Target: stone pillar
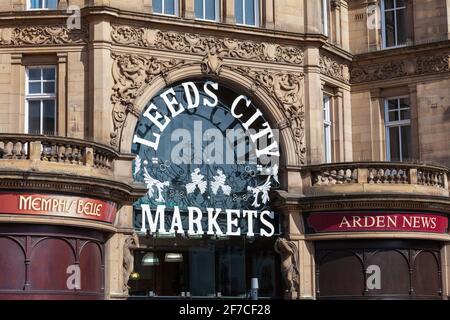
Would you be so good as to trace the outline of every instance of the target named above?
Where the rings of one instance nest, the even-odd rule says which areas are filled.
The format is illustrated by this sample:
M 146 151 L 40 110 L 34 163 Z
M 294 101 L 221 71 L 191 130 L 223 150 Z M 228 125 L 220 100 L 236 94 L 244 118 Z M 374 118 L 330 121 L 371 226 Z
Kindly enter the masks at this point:
M 89 85 L 89 121 L 88 126 L 89 130 L 87 138 L 92 138 L 98 142 L 110 145 L 111 138 L 110 134 L 114 131 L 111 116 L 111 89 L 113 86 L 113 82 L 111 70 L 113 63 L 111 56 L 110 29 L 110 25 L 109 21 L 99 20 L 92 20 L 90 27 L 90 32 L 92 39 L 92 43 L 89 47 L 89 68 L 90 72 Z
M 308 33 L 322 33 L 321 1 L 317 0 L 304 0 L 306 3 L 305 24 L 306 28 L 305 32 Z
M 57 124 L 57 129 L 58 135 L 63 137 L 67 136 L 67 96 L 66 92 L 67 84 L 67 52 L 58 52 L 57 55 L 58 60 L 57 79 L 57 113 L 58 117 Z
M 308 164 L 316 164 L 323 163 L 324 156 L 323 153 L 323 126 L 318 124 L 323 124 L 323 107 L 322 90 L 319 63 L 319 48 L 311 46 L 310 47 L 305 48 L 305 89 L 306 137 L 306 141 Z
M 341 0 L 340 13 L 340 23 L 341 43 L 341 47 L 345 50 L 350 51 L 349 32 L 349 24 L 348 5 L 347 0 Z
M 335 17 L 334 26 L 334 34 L 335 32 L 334 38 L 334 42 L 337 46 L 341 46 L 342 41 L 341 40 L 341 1 L 339 0 L 331 0 L 331 9 L 334 10 L 334 19 Z
M 224 17 L 223 21 L 228 24 L 236 24 L 235 15 L 234 1 L 224 1 Z
M 371 131 L 371 159 L 374 161 L 382 161 L 386 160 L 385 132 L 384 121 L 384 114 L 383 99 L 381 96 L 381 89 L 372 89 L 370 92 L 371 97 L 370 106 L 370 114 L 369 112 L 370 122 L 371 126 L 369 130 Z
M 418 107 L 419 109 L 417 94 L 417 85 L 412 83 L 409 87 L 410 104 L 411 124 L 411 158 L 421 160 L 421 156 L 420 147 L 421 146 L 420 139 L 421 139 L 420 134 L 420 123 L 418 119 Z
M 195 19 L 195 9 L 194 4 L 195 0 L 181 0 L 179 4 L 180 9 L 183 8 L 180 11 L 180 16 L 184 16 L 185 19 Z
M 297 243 L 299 250 L 299 260 L 300 282 L 300 299 L 315 299 L 315 262 L 314 255 L 315 251 L 314 246 L 314 242 L 301 240 Z
M 11 56 L 11 73 L 9 103 L 9 127 L 7 132 L 12 133 L 25 133 L 25 101 L 24 97 L 25 91 L 25 69 L 22 63 L 23 54 L 19 53 L 12 53 Z
M 441 275 L 442 279 L 443 291 L 442 295 L 444 299 L 448 300 L 450 295 L 450 243 L 445 243 L 441 250 L 441 271 L 442 269 Z
M 275 5 L 274 0 L 265 0 L 263 2 L 265 9 L 265 20 L 264 22 L 265 28 L 270 29 L 274 29 L 275 27 Z

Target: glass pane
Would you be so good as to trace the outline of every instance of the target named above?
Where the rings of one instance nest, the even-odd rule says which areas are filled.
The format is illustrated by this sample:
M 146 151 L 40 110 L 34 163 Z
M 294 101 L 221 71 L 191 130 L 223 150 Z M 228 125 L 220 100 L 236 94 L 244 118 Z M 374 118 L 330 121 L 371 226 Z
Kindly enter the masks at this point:
M 244 296 L 246 292 L 245 263 L 245 256 L 242 247 L 234 246 L 225 248 L 219 255 L 218 275 L 219 277 L 220 290 L 223 296 Z
M 395 46 L 395 28 L 394 11 L 390 11 L 385 13 L 385 29 L 386 45 L 387 47 L 394 46 Z
M 55 68 L 44 68 L 43 70 L 42 68 L 43 76 L 43 80 L 55 80 Z
M 29 94 L 37 94 L 41 93 L 41 82 L 30 82 L 29 85 L 29 91 L 28 89 Z
M 389 128 L 390 154 L 390 161 L 400 161 L 400 154 L 399 135 L 399 127 L 391 127 L 393 128 Z
M 255 25 L 255 0 L 245 0 L 245 24 L 250 25 Z
M 401 98 L 400 101 L 400 108 L 402 109 L 406 108 L 410 108 L 410 100 L 407 98 Z
M 210 248 L 190 248 L 190 276 L 189 280 L 190 288 L 189 290 L 192 296 L 214 296 L 216 292 L 215 283 L 215 254 L 214 247 L 211 246 Z
M 200 19 L 204 19 L 203 12 L 203 0 L 195 0 L 195 5 L 194 3 L 195 8 L 194 9 L 195 13 L 195 17 Z
M 398 100 L 396 99 L 392 99 L 394 100 L 388 100 L 388 110 L 394 110 L 398 109 Z
M 406 43 L 406 10 L 404 9 L 402 10 L 397 10 L 397 45 L 402 45 Z
M 41 101 L 29 101 L 28 104 L 28 133 L 33 134 L 40 134 L 40 105 Z
M 43 0 L 31 0 L 30 4 L 30 8 L 32 9 L 36 9 L 44 7 L 43 6 Z
M 405 7 L 405 1 L 403 0 L 396 0 L 396 6 L 397 8 L 404 7 Z
M 209 20 L 216 20 L 216 0 L 205 0 L 206 9 L 205 10 L 206 17 L 205 18 Z
M 153 8 L 152 7 L 153 11 L 153 12 L 158 13 L 162 13 L 162 1 L 164 0 L 153 0 L 152 4 Z
M 51 9 L 57 9 L 57 0 L 47 0 L 46 7 L 46 8 Z
M 385 9 L 390 9 L 394 8 L 394 0 L 384 0 L 385 5 Z
M 411 133 L 410 126 L 404 126 L 402 128 L 401 126 L 401 131 L 402 151 L 402 160 L 404 161 L 408 159 L 410 159 L 411 155 L 410 150 L 411 152 Z
M 245 23 L 244 22 L 243 17 L 243 1 L 245 0 L 235 0 L 235 15 L 236 23 L 241 24 Z
M 39 68 L 31 68 L 29 69 L 28 70 L 28 74 L 29 80 L 41 80 L 41 69 Z
M 52 94 L 56 93 L 55 92 L 55 82 L 51 81 L 53 82 L 44 82 L 43 85 L 43 93 Z
M 388 117 L 389 122 L 396 121 L 398 121 L 399 120 L 398 115 L 398 111 L 390 111 L 389 114 L 389 119 Z
M 404 109 L 406 110 L 401 110 L 400 113 L 400 120 L 409 120 L 410 118 L 410 109 Z
M 174 15 L 175 13 L 175 0 L 164 0 L 164 13 L 167 14 Z
M 53 100 L 44 100 L 43 103 L 43 134 L 48 135 L 54 135 L 55 131 L 55 101 Z

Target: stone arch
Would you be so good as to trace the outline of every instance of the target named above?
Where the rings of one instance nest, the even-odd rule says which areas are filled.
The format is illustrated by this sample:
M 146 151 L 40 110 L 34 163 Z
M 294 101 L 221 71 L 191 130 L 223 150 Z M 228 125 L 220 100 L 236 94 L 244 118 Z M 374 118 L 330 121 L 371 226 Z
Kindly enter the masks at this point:
M 304 135 L 304 128 L 294 128 L 290 124 L 289 116 L 283 110 L 283 103 L 276 98 L 276 90 L 264 85 L 261 81 L 246 73 L 244 69 L 236 68 L 225 66 L 220 70 L 220 76 L 213 74 L 207 74 L 203 71 L 201 63 L 194 63 L 192 64 L 185 64 L 180 67 L 176 67 L 169 72 L 160 74 L 154 78 L 134 101 L 134 107 L 133 112 L 128 113 L 124 122 L 120 135 L 120 143 L 119 147 L 121 153 L 131 153 L 132 140 L 138 120 L 149 100 L 155 96 L 159 91 L 179 81 L 195 78 L 209 78 L 223 84 L 238 88 L 237 90 L 249 96 L 260 108 L 266 118 L 271 124 L 272 128 L 280 130 L 280 148 L 282 152 L 282 160 L 284 165 L 300 165 L 305 152 L 299 141 L 295 139 L 295 130 L 302 131 L 300 135 Z M 305 140 L 302 136 L 301 144 Z

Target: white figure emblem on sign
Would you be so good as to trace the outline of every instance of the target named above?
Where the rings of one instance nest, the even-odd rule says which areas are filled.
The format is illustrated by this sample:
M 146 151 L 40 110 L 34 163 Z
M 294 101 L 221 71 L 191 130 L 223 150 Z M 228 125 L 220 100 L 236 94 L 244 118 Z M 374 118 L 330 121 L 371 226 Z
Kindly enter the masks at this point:
M 144 168 L 144 181 L 147 186 L 148 192 L 148 194 L 150 198 L 154 198 L 155 196 L 154 188 L 155 186 L 158 192 L 158 196 L 155 200 L 155 201 L 160 202 L 165 202 L 165 200 L 163 196 L 162 195 L 164 187 L 168 186 L 171 184 L 167 181 L 162 182 L 158 180 L 151 177 L 146 168 Z
M 264 184 L 260 186 L 254 187 L 249 186 L 248 185 L 247 190 L 252 192 L 253 194 L 254 200 L 252 204 L 252 206 L 256 208 L 262 206 L 259 202 L 259 194 L 262 193 L 262 203 L 265 204 L 269 201 L 269 197 L 268 192 L 270 191 L 271 187 L 270 181 L 271 177 L 272 176 L 269 176 Z
M 217 176 L 214 176 L 213 179 L 214 181 L 211 182 L 211 189 L 214 195 L 217 195 L 218 192 L 220 187 L 225 195 L 230 195 L 231 191 L 231 187 L 225 184 L 226 178 L 226 177 L 221 169 L 217 169 Z
M 202 195 L 206 192 L 207 182 L 202 179 L 204 179 L 204 175 L 200 174 L 200 170 L 201 169 L 197 168 L 191 174 L 191 180 L 192 182 L 187 184 L 186 186 L 186 190 L 188 194 L 190 194 L 194 192 L 197 187 Z

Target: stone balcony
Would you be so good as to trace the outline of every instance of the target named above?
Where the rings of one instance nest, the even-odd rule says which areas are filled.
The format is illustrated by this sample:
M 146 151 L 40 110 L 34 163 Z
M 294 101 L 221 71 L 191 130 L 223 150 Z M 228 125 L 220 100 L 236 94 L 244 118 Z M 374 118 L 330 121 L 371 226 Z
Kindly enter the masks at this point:
M 50 136 L 18 134 L 0 134 L 0 190 L 13 190 L 67 193 L 85 196 L 93 196 L 115 201 L 124 204 L 131 204 L 145 193 L 143 186 L 133 183 L 131 175 L 131 163 L 134 156 L 119 154 L 113 149 L 97 143 L 78 139 Z

